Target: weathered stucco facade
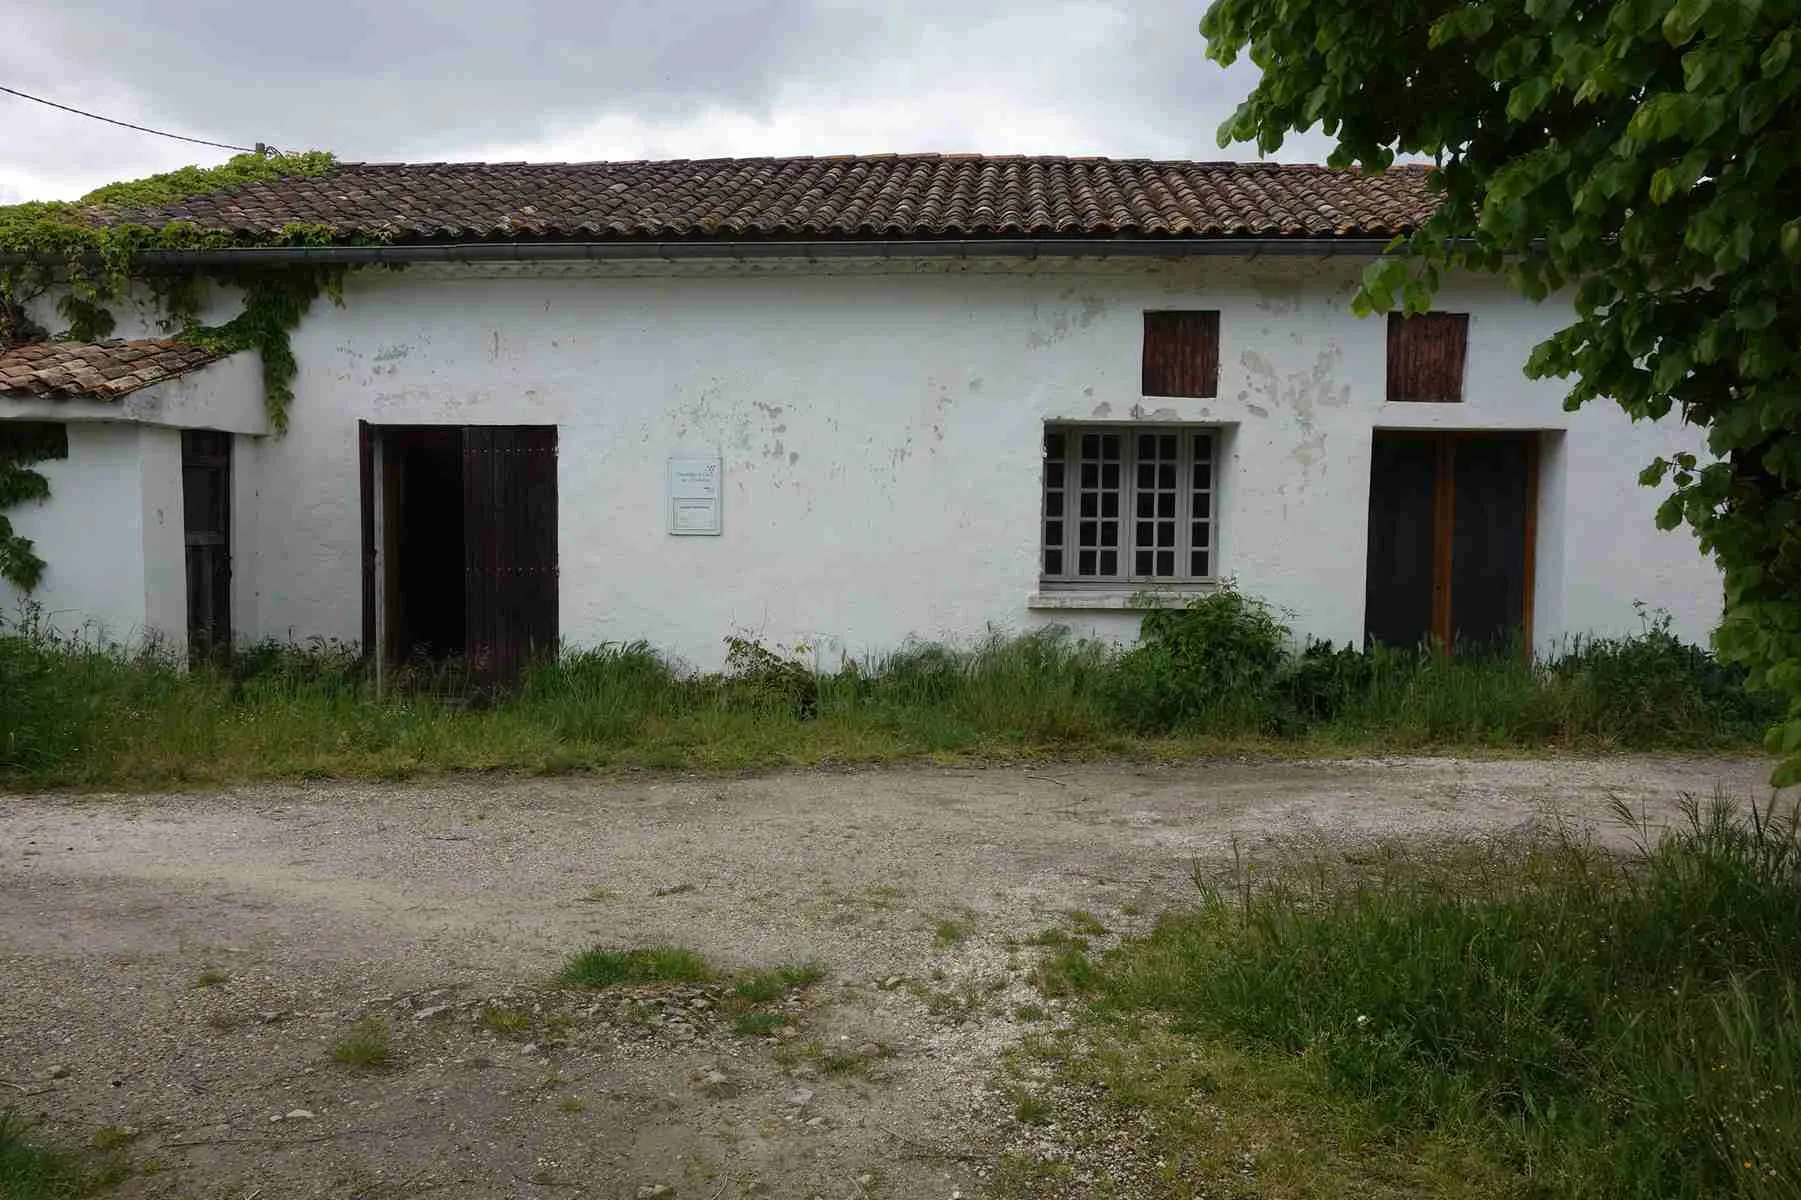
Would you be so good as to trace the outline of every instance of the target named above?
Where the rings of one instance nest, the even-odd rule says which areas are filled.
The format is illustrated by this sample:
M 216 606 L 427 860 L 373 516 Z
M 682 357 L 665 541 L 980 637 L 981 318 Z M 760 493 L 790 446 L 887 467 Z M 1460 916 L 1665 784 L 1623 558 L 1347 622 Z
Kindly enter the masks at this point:
M 575 645 L 641 639 L 697 667 L 718 664 L 729 633 L 812 647 L 822 666 L 919 638 L 963 638 L 1054 623 L 1122 639 L 1136 630 L 1123 593 L 1054 594 L 1038 586 L 1042 434 L 1046 422 L 1212 425 L 1219 431 L 1215 573 L 1279 607 L 1295 630 L 1342 643 L 1362 638 L 1372 437 L 1376 429 L 1430 428 L 1541 431 L 1532 600 L 1534 641 L 1637 629 L 1634 601 L 1669 610 L 1681 635 L 1704 640 L 1720 611 L 1719 579 L 1687 533 L 1654 529 L 1657 494 L 1635 478 L 1653 456 L 1702 446 L 1698 432 L 1673 423 L 1633 424 L 1608 404 L 1566 414 L 1561 383 L 1527 381 L 1520 370 L 1530 346 L 1563 321 L 1561 305 L 1530 306 L 1494 280 L 1450 280 L 1437 305 L 1470 314 L 1464 403 L 1386 403 L 1384 323 L 1351 316 L 1348 305 L 1363 257 L 1203 257 L 781 260 L 429 266 L 351 274 L 341 309 L 320 301 L 293 339 L 301 369 L 285 437 L 221 420 L 199 423 L 236 430 L 232 608 L 239 637 L 359 639 L 364 625 L 357 425 L 556 425 L 558 601 L 562 638 Z M 60 622 L 97 622 L 115 637 L 182 632 L 156 589 L 126 580 L 99 606 L 76 531 L 122 540 L 125 560 L 162 561 L 149 531 L 129 532 L 128 474 L 74 452 L 92 442 L 149 470 L 156 430 L 91 426 L 52 469 L 53 500 L 14 518 L 51 561 L 40 600 Z M 1174 307 L 1220 311 L 1218 397 L 1148 398 L 1139 392 L 1143 312 Z M 719 537 L 672 537 L 665 518 L 667 459 L 692 452 L 723 457 L 723 531 Z M 250 395 L 256 385 L 235 359 L 192 377 L 199 386 Z

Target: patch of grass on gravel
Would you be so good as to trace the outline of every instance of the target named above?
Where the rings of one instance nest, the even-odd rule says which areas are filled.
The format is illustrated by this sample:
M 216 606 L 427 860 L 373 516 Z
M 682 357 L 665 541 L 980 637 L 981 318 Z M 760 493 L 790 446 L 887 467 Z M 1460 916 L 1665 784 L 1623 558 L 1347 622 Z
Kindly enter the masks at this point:
M 485 1005 L 481 1011 L 479 1019 L 483 1027 L 501 1037 L 511 1039 L 521 1038 L 530 1031 L 531 1015 L 523 1011 L 495 1005 Z
M 936 946 L 949 947 L 962 941 L 967 936 L 967 930 L 963 924 L 952 918 L 945 918 L 938 921 L 934 929 L 933 941 Z
M 97 1163 L 48 1147 L 31 1138 L 23 1121 L 10 1111 L 0 1111 L 0 1200 L 76 1200 L 110 1189 L 130 1172 L 122 1158 L 110 1153 Z M 101 1149 L 111 1152 L 118 1148 L 110 1145 Z
M 769 1003 L 780 998 L 789 992 L 806 988 L 821 980 L 826 973 L 822 967 L 812 964 L 779 967 L 771 970 L 753 972 L 739 978 L 733 986 L 732 993 L 735 998 L 746 1003 L 757 1004 Z
M 701 955 L 691 950 L 672 945 L 618 950 L 598 947 L 575 955 L 560 971 L 557 979 L 566 986 L 597 989 L 626 984 L 672 983 L 705 983 L 715 978 L 716 973 Z
M 334 1061 L 345 1066 L 362 1070 L 381 1070 L 392 1066 L 394 1061 L 389 1026 L 380 1017 L 370 1016 L 359 1021 L 332 1047 L 331 1056 Z
M 733 1024 L 734 1032 L 742 1036 L 761 1036 L 771 1034 L 777 1029 L 792 1024 L 794 1019 L 790 1014 L 757 1009 L 739 1013 L 734 1019 Z
M 1109 932 L 1104 924 L 1093 914 L 1085 910 L 1075 909 L 1066 913 L 1066 917 L 1073 932 L 1078 935 L 1089 936 L 1104 936 Z

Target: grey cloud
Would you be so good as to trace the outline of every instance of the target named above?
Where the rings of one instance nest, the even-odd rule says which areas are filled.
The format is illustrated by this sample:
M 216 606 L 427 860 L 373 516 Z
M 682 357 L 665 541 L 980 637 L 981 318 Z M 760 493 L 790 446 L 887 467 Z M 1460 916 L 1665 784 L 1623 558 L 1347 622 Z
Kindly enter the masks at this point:
M 17 87 L 134 120 L 226 141 L 266 140 L 285 149 L 325 147 L 348 159 L 447 158 L 485 146 L 542 144 L 586 122 L 623 113 L 653 125 L 680 125 L 722 110 L 762 119 L 793 92 L 924 112 L 936 95 L 985 95 L 985 110 L 934 109 L 919 136 L 960 143 L 844 146 L 840 150 L 1014 150 L 1009 131 L 1022 115 L 1056 116 L 1057 126 L 1085 131 L 1070 152 L 1220 158 L 1213 131 L 1253 81 L 1248 69 L 1221 70 L 1206 60 L 1197 24 L 1204 5 L 1183 0 L 1001 1 L 984 7 L 951 0 L 871 7 L 820 0 L 573 1 L 569 0 L 318 0 L 300 5 L 212 0 L 79 0 L 13 12 L 0 47 L 0 77 Z M 130 175 L 139 161 L 173 164 L 209 153 L 114 130 L 0 96 L 0 118 L 12 132 L 0 154 L 0 188 L 34 178 Z M 782 153 L 786 147 L 720 145 L 718 153 Z M 1285 158 L 1323 153 L 1323 146 L 1304 144 Z

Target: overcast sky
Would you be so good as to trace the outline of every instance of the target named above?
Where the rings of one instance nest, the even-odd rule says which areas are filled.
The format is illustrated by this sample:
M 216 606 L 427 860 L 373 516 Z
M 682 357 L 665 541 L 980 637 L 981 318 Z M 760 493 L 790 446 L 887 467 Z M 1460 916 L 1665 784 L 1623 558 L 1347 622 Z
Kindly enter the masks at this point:
M 1249 147 L 1217 148 L 1216 128 L 1256 78 L 1246 63 L 1225 71 L 1206 60 L 1197 27 L 1206 0 L 917 0 L 889 5 L 809 0 L 371 0 L 0 0 L 0 84 L 105 115 L 220 142 L 329 149 L 345 160 L 562 160 L 926 151 L 1216 158 L 1252 158 Z M 0 94 L 0 200 L 73 198 L 100 184 L 227 157 L 230 153 L 129 132 Z M 1292 140 L 1277 158 L 1320 161 L 1324 140 Z

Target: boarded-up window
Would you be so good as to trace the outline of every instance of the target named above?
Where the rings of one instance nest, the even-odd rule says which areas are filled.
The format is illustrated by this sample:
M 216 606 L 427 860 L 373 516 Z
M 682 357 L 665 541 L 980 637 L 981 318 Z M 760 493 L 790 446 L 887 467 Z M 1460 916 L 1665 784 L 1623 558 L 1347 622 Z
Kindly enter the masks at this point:
M 1389 315 L 1387 337 L 1387 399 L 1392 402 L 1462 402 L 1469 314 L 1433 312 L 1406 317 L 1394 312 Z
M 1219 311 L 1145 311 L 1142 362 L 1142 394 L 1150 396 L 1213 397 L 1218 393 L 1219 345 Z

